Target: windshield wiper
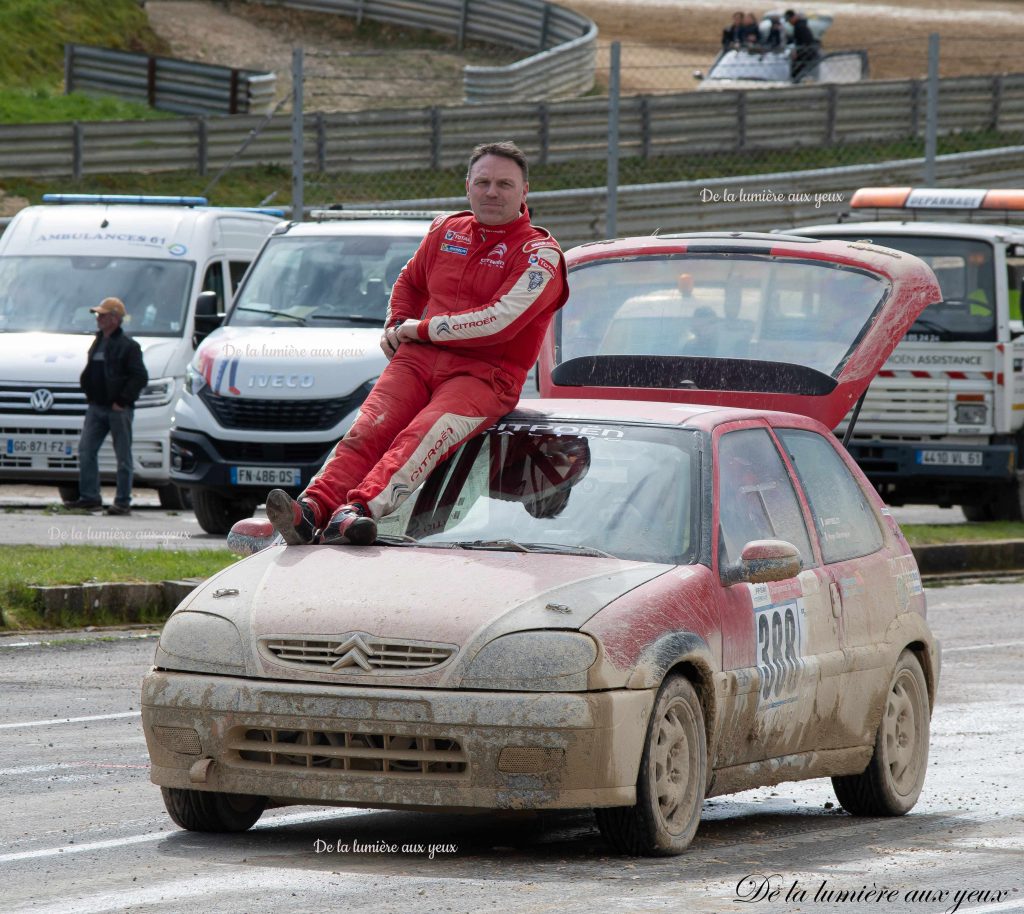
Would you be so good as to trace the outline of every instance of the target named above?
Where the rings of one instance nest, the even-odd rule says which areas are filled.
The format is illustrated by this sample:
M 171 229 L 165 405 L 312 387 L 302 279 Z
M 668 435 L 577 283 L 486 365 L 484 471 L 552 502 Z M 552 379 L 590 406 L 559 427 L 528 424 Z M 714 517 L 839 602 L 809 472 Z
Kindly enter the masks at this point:
M 409 536 L 402 534 L 378 534 L 374 543 L 389 546 L 396 546 L 419 545 L 419 541 Z
M 231 311 L 242 311 L 274 316 L 281 317 L 293 320 L 303 325 L 307 323 L 304 318 L 284 312 L 270 309 L 256 308 L 242 306 L 238 306 Z
M 611 554 L 595 548 L 590 547 L 550 543 L 522 543 L 509 539 L 495 539 L 491 540 L 459 541 L 447 545 L 457 548 L 472 549 L 487 549 L 528 553 L 560 553 L 598 557 L 615 558 Z
M 360 315 L 351 315 L 322 313 L 315 313 L 308 316 L 308 319 L 319 320 L 334 320 L 373 325 L 383 327 L 383 318 Z

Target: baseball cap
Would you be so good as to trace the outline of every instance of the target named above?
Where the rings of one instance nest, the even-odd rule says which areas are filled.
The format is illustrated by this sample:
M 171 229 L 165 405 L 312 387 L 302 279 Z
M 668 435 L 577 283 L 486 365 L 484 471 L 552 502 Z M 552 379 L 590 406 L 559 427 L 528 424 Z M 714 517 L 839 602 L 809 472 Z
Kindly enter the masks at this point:
M 107 297 L 97 306 L 89 310 L 93 313 L 101 314 L 114 313 L 124 318 L 126 312 L 124 304 L 121 300 L 115 297 Z

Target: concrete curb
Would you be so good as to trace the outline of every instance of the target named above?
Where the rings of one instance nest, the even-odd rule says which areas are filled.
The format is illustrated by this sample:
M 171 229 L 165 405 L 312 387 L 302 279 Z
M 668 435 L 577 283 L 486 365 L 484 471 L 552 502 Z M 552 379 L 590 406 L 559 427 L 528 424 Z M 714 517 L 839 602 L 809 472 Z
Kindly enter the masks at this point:
M 166 618 L 180 602 L 202 582 L 201 577 L 181 580 L 152 583 L 88 583 L 79 585 L 33 586 L 35 607 L 44 623 L 49 626 L 82 624 L 92 611 L 101 607 L 113 623 L 132 624 Z M 1024 571 L 1024 539 L 986 542 L 924 545 L 912 548 L 922 576 L 926 578 L 972 573 Z
M 30 586 L 34 599 L 34 607 L 45 624 L 55 626 L 80 623 L 89 617 L 90 613 L 101 607 L 112 623 L 133 624 L 148 620 L 161 620 L 170 614 L 177 605 L 202 582 L 201 578 L 145 583 L 128 582 L 88 583 L 78 585 Z

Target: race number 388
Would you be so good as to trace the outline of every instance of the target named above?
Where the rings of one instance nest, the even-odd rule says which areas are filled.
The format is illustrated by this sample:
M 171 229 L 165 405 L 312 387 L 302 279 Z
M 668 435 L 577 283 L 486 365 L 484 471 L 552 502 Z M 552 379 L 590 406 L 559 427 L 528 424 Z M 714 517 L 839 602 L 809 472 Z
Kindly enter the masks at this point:
M 757 662 L 762 681 L 761 700 L 778 700 L 786 698 L 796 690 L 802 665 L 801 654 L 801 613 L 797 601 L 757 609 L 756 616 L 757 644 Z

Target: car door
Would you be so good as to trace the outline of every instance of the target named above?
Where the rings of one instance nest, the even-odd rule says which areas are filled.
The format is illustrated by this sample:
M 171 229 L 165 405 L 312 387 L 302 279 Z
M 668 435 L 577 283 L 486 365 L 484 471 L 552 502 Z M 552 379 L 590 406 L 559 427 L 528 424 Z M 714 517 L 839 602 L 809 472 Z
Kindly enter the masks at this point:
M 844 748 L 871 740 L 871 733 L 862 731 L 866 710 L 877 702 L 889 679 L 892 654 L 883 649 L 891 622 L 910 596 L 922 593 L 920 579 L 912 560 L 908 563 L 886 548 L 880 521 L 853 470 L 839 452 L 835 437 L 807 429 L 779 428 L 777 432 L 800 480 L 809 504 L 832 594 L 840 648 L 832 658 L 823 658 L 822 674 L 827 673 L 842 691 L 844 708 L 829 731 L 823 748 Z
M 760 539 L 784 540 L 797 547 L 804 568 L 792 579 L 762 584 L 722 585 L 723 668 L 731 679 L 716 767 L 724 767 L 814 749 L 820 744 L 825 724 L 819 703 L 821 659 L 839 649 L 838 631 L 832 607 L 829 575 L 823 568 L 807 527 L 807 510 L 798 493 L 789 468 L 767 426 L 760 422 L 747 422 L 720 428 L 713 437 L 714 487 L 716 533 L 712 559 L 721 581 L 726 570 L 736 562 L 745 543 Z

